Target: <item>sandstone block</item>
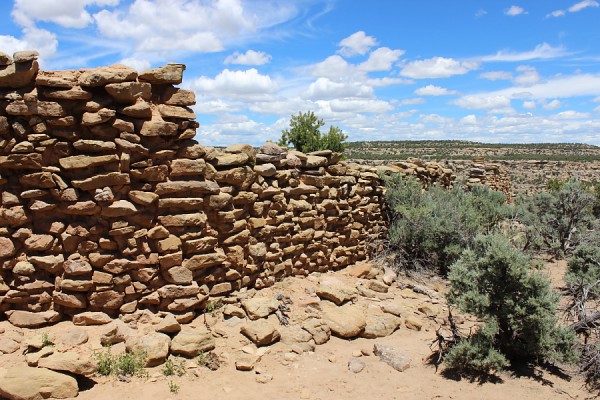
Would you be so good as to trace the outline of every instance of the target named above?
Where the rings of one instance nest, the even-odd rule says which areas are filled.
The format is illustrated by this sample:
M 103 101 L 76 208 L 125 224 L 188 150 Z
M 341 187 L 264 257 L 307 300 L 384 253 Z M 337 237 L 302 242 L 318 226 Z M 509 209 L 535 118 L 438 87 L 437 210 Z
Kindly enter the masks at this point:
M 126 350 L 132 352 L 144 352 L 146 362 L 145 367 L 153 367 L 162 364 L 166 359 L 169 353 L 169 348 L 172 340 L 166 334 L 154 332 L 144 334 L 143 336 L 131 335 L 126 341 Z
M 202 213 L 194 213 L 192 214 L 183 214 L 163 216 L 158 216 L 159 223 L 167 227 L 179 227 L 192 226 L 201 227 L 206 225 L 207 219 L 206 214 Z
M 38 363 L 38 367 L 45 368 L 56 371 L 65 371 L 74 374 L 88 376 L 94 374 L 96 371 L 96 365 L 90 358 L 74 352 L 56 352 L 46 357 L 41 358 Z
M 194 357 L 203 352 L 212 351 L 215 347 L 215 342 L 210 331 L 203 327 L 198 328 L 184 327 L 173 339 L 171 343 L 171 352 L 175 355 L 181 355 L 189 357 Z
M 161 67 L 144 71 L 139 75 L 139 80 L 147 82 L 154 84 L 180 84 L 182 81 L 182 76 L 185 69 L 185 65 L 171 63 Z
M 132 103 L 136 101 L 136 99 L 141 98 L 147 100 L 151 97 L 151 85 L 144 82 L 124 82 L 120 83 L 112 83 L 105 86 L 105 90 L 116 100 L 123 103 Z
M 77 381 L 73 377 L 43 368 L 35 368 L 21 366 L 7 368 L 5 372 L 0 378 L 0 395 L 8 399 L 39 400 L 46 398 L 73 398 L 77 396 L 79 391 Z
M 338 337 L 347 338 L 351 338 L 359 336 L 366 326 L 366 319 L 363 310 L 358 306 L 349 304 L 339 307 L 327 301 L 322 301 L 320 304 L 322 312 L 322 317 L 330 328 L 332 333 Z
M 225 254 L 220 252 L 214 252 L 216 253 L 201 254 L 195 255 L 188 259 L 184 260 L 183 265 L 185 267 L 192 271 L 204 269 L 219 265 L 225 262 L 226 258 Z
M 131 81 L 135 81 L 138 75 L 136 71 L 126 66 L 117 64 L 106 67 L 101 67 L 84 71 L 78 78 L 78 82 L 80 86 L 90 86 L 95 87 L 100 86 L 104 86 L 111 83 L 117 83 Z
M 9 322 L 15 326 L 26 328 L 36 328 L 47 324 L 57 322 L 61 316 L 57 311 L 33 312 L 18 310 L 10 310 L 5 312 L 8 317 Z
M 111 154 L 112 155 L 94 156 L 95 157 L 89 156 L 81 155 L 62 158 L 59 161 L 60 166 L 64 169 L 68 170 L 89 168 L 103 165 L 120 161 L 117 155 Z
M 255 320 L 267 317 L 278 309 L 279 303 L 276 299 L 272 298 L 258 297 L 255 297 L 243 300 L 242 301 L 242 306 L 248 315 L 251 320 Z
M 253 342 L 256 346 L 264 346 L 272 344 L 280 339 L 280 334 L 279 332 L 270 321 L 262 319 L 260 320 L 251 322 L 243 326 L 240 331 L 244 335 Z

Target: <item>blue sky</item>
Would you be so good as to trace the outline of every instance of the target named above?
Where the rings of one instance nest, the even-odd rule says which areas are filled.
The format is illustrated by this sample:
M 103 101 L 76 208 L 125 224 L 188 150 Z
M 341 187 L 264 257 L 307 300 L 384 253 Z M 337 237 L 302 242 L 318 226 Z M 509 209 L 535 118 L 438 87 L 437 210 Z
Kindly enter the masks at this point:
M 293 113 L 312 110 L 329 124 L 341 127 L 351 140 L 459 139 L 489 142 L 581 142 L 600 145 L 600 3 L 595 0 L 516 1 L 432 0 L 428 1 L 392 0 L 246 0 L 0 0 L 0 51 L 10 54 L 17 50 L 38 49 L 43 69 L 69 69 L 123 63 L 141 70 L 174 61 L 188 65 L 182 86 L 195 90 L 198 104 L 194 107 L 201 125 L 196 139 L 207 146 L 240 143 L 262 144 L 266 139 L 277 140 Z

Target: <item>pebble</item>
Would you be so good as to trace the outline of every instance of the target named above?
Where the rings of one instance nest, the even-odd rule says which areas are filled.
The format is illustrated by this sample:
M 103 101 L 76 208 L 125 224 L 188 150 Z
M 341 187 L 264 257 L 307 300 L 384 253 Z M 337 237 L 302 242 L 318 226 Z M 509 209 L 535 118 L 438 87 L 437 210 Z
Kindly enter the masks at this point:
M 264 384 L 270 382 L 272 379 L 273 381 L 273 376 L 269 374 L 262 374 L 256 376 L 256 382 L 258 383 L 262 383 Z

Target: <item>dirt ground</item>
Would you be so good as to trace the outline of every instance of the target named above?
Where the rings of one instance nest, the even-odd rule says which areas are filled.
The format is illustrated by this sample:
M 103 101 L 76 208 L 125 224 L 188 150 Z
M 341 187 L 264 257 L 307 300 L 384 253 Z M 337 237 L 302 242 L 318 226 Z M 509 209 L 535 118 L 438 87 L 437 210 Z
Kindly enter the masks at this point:
M 526 399 L 531 400 L 596 398 L 583 387 L 583 381 L 569 369 L 553 371 L 538 369 L 521 373 L 501 373 L 496 380 L 480 382 L 447 377 L 428 362 L 431 352 L 430 345 L 447 311 L 442 296 L 431 298 L 417 293 L 407 295 L 406 289 L 392 288 L 403 310 L 403 316 L 411 315 L 421 320 L 424 326 L 420 331 L 410 330 L 403 325 L 393 334 L 385 338 L 344 340 L 333 337 L 327 343 L 317 346 L 314 352 L 294 353 L 283 342 L 258 349 L 239 333 L 243 320 L 224 320 L 218 312 L 206 320 L 218 337 L 215 352 L 221 361 L 221 366 L 216 372 L 200 366 L 193 360 L 186 360 L 186 372 L 184 376 L 164 377 L 161 366 L 150 369 L 148 378 L 131 378 L 129 382 L 123 382 L 114 377 L 91 377 L 81 389 L 78 399 L 86 400 L 131 399 L 139 400 L 190 399 L 240 399 L 249 400 L 269 398 L 278 399 L 364 400 L 387 399 Z M 351 285 L 358 280 L 340 272 L 305 278 L 288 278 L 260 295 L 283 293 L 293 299 L 291 318 L 292 324 L 302 319 L 302 314 L 307 312 L 314 299 L 313 290 L 319 280 L 332 275 Z M 375 343 L 389 344 L 412 357 L 411 367 L 399 373 L 371 353 Z M 98 339 L 104 327 L 83 327 L 89 333 L 89 340 L 77 351 L 93 353 L 102 350 Z M 74 328 L 70 322 L 64 322 L 40 330 L 57 339 Z M 249 355 L 257 358 L 253 371 L 237 371 L 235 365 L 236 360 Z M 2 366 L 25 363 L 22 351 L 0 357 Z M 359 357 L 367 365 L 359 374 L 348 370 L 348 361 L 362 352 L 366 354 Z M 422 304 L 431 304 L 440 310 L 436 317 L 426 317 L 417 310 Z M 558 283 L 564 270 L 564 263 L 547 265 L 552 269 L 553 282 Z M 366 309 L 379 306 L 377 300 L 362 300 Z M 473 323 L 467 318 L 459 318 L 462 328 L 466 329 Z M 15 329 L 4 320 L 0 325 L 6 331 L 2 336 Z M 24 338 L 40 332 L 21 329 Z M 177 394 L 170 391 L 169 382 L 178 387 Z M 200 317 L 191 324 L 205 324 L 204 318 Z M 444 291 L 439 283 L 429 286 Z M 57 351 L 61 350 L 60 340 L 56 340 Z M 113 351 L 118 352 L 121 345 L 116 345 Z M 143 331 L 143 325 L 137 329 Z

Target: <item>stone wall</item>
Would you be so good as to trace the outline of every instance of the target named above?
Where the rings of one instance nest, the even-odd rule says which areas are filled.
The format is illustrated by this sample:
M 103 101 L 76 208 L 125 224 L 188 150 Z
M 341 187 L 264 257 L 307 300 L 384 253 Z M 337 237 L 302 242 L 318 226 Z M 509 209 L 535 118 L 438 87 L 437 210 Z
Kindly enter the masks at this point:
M 198 124 L 190 106 L 196 103 L 193 92 L 174 87 L 181 82 L 185 65 L 172 64 L 140 73 L 121 65 L 91 69 L 60 71 L 38 71 L 36 52 L 19 52 L 12 59 L 0 52 L 0 309 L 10 318 L 46 323 L 87 311 L 102 311 L 114 316 L 144 310 L 173 312 L 183 322 L 205 307 L 209 296 L 224 296 L 246 287 L 267 287 L 283 276 L 336 269 L 368 258 L 368 244 L 385 232 L 381 181 L 373 168 L 348 165 L 337 154 L 327 151 L 305 155 L 267 143 L 257 151 L 249 145 L 234 145 L 220 151 L 193 141 Z

